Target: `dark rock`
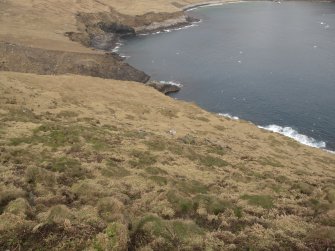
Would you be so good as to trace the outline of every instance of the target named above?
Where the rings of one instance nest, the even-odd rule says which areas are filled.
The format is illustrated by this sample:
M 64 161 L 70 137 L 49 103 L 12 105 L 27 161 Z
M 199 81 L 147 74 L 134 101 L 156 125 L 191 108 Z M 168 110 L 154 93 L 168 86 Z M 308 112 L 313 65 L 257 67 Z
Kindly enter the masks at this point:
M 168 83 L 164 83 L 156 81 L 150 81 L 150 82 L 146 84 L 146 85 L 150 86 L 163 93 L 166 94 L 180 91 L 181 87 L 180 86 Z
M 118 36 L 112 33 L 103 33 L 105 34 L 101 34 L 94 36 L 92 36 L 90 43 L 92 47 L 96 49 L 109 51 L 115 47 L 115 45 L 119 40 Z
M 123 24 L 115 23 L 111 23 L 99 22 L 98 25 L 102 31 L 109 33 L 126 34 L 135 34 L 135 30 L 133 28 Z
M 121 57 L 113 53 L 100 54 L 73 52 L 58 51 L 41 49 L 16 45 L 0 42 L 0 57 L 5 63 L 0 65 L 0 71 L 9 71 L 47 75 L 73 74 L 90 76 L 110 79 L 125 80 L 146 83 L 150 77 L 142 71 L 138 70 L 126 63 L 122 61 Z
M 190 23 L 199 22 L 200 20 L 200 19 L 190 16 L 186 16 L 186 21 Z

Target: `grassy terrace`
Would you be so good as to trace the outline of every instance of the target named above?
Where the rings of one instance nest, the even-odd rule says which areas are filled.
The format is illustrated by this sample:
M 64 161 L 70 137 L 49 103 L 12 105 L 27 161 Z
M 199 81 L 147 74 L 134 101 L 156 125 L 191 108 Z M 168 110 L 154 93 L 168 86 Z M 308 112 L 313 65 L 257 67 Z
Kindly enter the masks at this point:
M 175 101 L 149 88 L 133 83 L 78 76 L 61 76 L 55 77 L 13 73 L 0 73 L 0 246 L 5 250 L 213 250 L 325 250 L 335 246 L 335 159 L 334 155 L 304 146 L 278 135 L 263 131 L 248 123 L 228 120 L 206 112 L 192 104 Z

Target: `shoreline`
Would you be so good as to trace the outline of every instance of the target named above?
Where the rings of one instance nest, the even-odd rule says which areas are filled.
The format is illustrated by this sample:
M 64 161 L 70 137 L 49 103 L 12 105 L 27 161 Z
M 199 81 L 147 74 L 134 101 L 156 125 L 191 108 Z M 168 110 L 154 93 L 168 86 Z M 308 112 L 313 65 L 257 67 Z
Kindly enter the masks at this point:
M 157 22 L 183 15 L 181 11 L 171 13 L 182 6 L 180 2 L 146 0 L 133 2 L 88 0 L 82 1 L 26 0 L 22 1 L 0 1 L 0 20 L 4 25 L 0 26 L 0 172 L 0 246 L 4 250 L 153 250 L 266 250 L 293 249 L 311 251 L 335 248 L 335 226 L 333 222 L 335 214 L 335 155 L 300 144 L 284 136 L 266 131 L 245 120 L 235 121 L 205 110 L 194 103 L 175 99 L 141 83 L 149 76 L 124 62 L 118 54 L 92 49 L 90 38 L 99 37 L 98 42 L 111 41 L 120 34 L 134 33 L 134 25 Z M 127 15 L 113 12 L 111 6 L 122 10 L 125 5 Z M 76 43 L 63 35 L 70 31 Z M 162 90 L 167 92 L 175 90 L 178 85 Z M 143 12 L 160 10 L 161 14 Z M 154 87 L 161 89 L 160 83 L 156 82 Z
M 178 12 L 166 13 L 162 12 L 156 13 L 147 13 L 135 17 L 119 13 L 113 10 L 107 15 L 107 13 L 98 13 L 95 15 L 80 12 L 77 16 L 77 27 L 83 25 L 88 29 L 87 34 L 72 32 L 67 32 L 63 34 L 72 40 L 96 51 L 92 55 L 80 53 L 66 55 L 66 65 L 74 65 L 76 66 L 61 69 L 57 64 L 65 62 L 55 62 L 55 66 L 49 66 L 46 72 L 44 65 L 47 64 L 47 58 L 55 53 L 43 49 L 39 50 L 28 47 L 13 46 L 19 50 L 14 50 L 15 57 L 13 59 L 5 57 L 13 53 L 7 53 L 12 50 L 13 45 L 9 46 L 5 45 L 4 51 L 0 44 L 0 54 L 3 53 L 5 60 L 0 66 L 0 70 L 42 74 L 78 74 L 105 78 L 109 79 L 130 80 L 149 84 L 151 77 L 124 62 L 124 57 L 118 54 L 118 48 L 122 45 L 118 39 L 127 35 L 135 36 L 146 35 L 184 29 L 197 24 L 199 21 L 187 15 L 187 11 L 201 7 L 228 4 L 248 2 L 254 0 L 215 0 L 196 3 L 177 7 L 181 10 Z M 61 50 L 54 55 L 62 61 L 64 57 L 64 54 Z M 22 51 L 28 50 L 33 56 L 26 57 Z M 110 74 L 110 69 L 114 69 L 116 64 L 119 70 Z M 140 23 L 145 23 L 149 21 L 149 25 L 137 25 L 137 21 Z M 16 64 L 13 60 L 17 60 L 19 56 L 21 64 Z M 90 57 L 91 62 L 87 62 L 83 57 Z M 79 61 L 72 62 L 74 58 L 80 58 Z M 104 65 L 103 70 L 95 70 Z M 89 40 L 85 40 L 85 36 L 89 36 Z M 115 15 L 116 19 L 108 15 Z M 105 45 L 109 49 L 103 49 Z M 108 59 L 112 62 L 108 64 Z M 131 71 L 131 75 L 127 74 Z M 318 149 L 324 150 L 322 147 Z M 97 23 L 99 29 L 97 30 Z M 95 62 L 92 64 L 94 58 Z
M 302 134 L 298 131 L 289 126 L 281 126 L 273 124 L 265 125 L 258 125 L 251 121 L 246 121 L 252 124 L 263 130 L 282 135 L 288 138 L 292 139 L 301 144 L 310 147 L 316 148 L 330 153 L 335 155 L 335 151 L 331 149 L 327 149 L 327 145 L 325 141 L 316 139 L 308 135 Z M 240 0 L 220 0 L 218 1 L 209 1 L 201 3 L 187 5 L 181 9 L 185 12 L 190 11 L 199 8 L 209 6 L 220 6 L 226 4 L 251 2 L 256 2 L 252 0 Z M 166 28 L 159 28 L 144 34 L 136 34 L 136 36 L 146 35 L 154 35 L 162 33 L 167 33 L 172 32 L 177 30 L 191 28 L 195 23 L 199 23 L 203 20 L 199 20 L 198 22 L 194 22 L 188 25 L 181 24 L 180 27 L 177 23 L 176 26 L 181 28 L 170 28 L 167 32 Z M 218 113 L 219 116 L 223 116 L 230 119 L 236 120 L 240 120 L 240 118 L 234 115 L 227 113 Z M 119 48 L 124 44 L 120 42 L 112 52 L 118 53 Z M 273 2 L 270 0 L 259 0 L 265 2 Z M 127 58 L 127 54 L 126 56 L 119 55 L 124 58 Z M 331 1 L 323 1 L 326 2 L 333 2 Z
M 191 4 L 184 7 L 183 8 L 182 10 L 185 12 L 195 9 L 208 6 L 217 6 L 225 4 L 236 3 L 245 2 L 249 2 L 253 1 L 254 3 L 254 0 L 220 0 L 216 1 L 209 1 L 195 4 Z M 265 1 L 272 1 L 270 0 L 262 0 Z

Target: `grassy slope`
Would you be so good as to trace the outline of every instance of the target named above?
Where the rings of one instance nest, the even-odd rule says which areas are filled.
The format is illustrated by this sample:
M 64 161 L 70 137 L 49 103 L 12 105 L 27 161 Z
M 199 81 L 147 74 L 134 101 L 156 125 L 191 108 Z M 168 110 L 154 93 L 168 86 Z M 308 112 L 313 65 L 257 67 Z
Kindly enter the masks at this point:
M 55 249 L 68 250 L 123 250 L 127 249 L 158 250 L 215 250 L 242 249 L 262 250 L 275 249 L 323 250 L 335 244 L 335 156 L 319 150 L 306 147 L 282 136 L 261 130 L 244 121 L 237 122 L 211 114 L 192 104 L 173 100 L 148 87 L 135 83 L 76 76 L 43 76 L 7 72 L 0 74 L 0 244 L 4 249 L 39 250 Z
M 47 49 L 77 52 L 86 52 L 97 53 L 77 43 L 71 41 L 63 35 L 66 32 L 77 32 L 77 25 L 75 15 L 79 12 L 95 13 L 102 12 L 108 12 L 111 8 L 123 14 L 132 15 L 140 15 L 149 12 L 175 12 L 181 10 L 175 6 L 182 6 L 197 2 L 202 2 L 199 0 L 188 0 L 184 1 L 180 0 L 121 0 L 79 0 L 75 1 L 61 0 L 6 0 L 0 2 L 0 41 L 4 41 L 21 45 Z

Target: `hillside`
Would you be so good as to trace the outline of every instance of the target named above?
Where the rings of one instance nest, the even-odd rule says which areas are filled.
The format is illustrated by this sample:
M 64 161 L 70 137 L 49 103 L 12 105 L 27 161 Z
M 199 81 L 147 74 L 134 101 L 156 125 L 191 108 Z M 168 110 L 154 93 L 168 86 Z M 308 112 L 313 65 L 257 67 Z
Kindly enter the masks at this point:
M 194 0 L 0 0 L 0 250 L 208 250 L 335 250 L 335 155 L 302 145 L 286 137 L 263 130 L 248 122 L 231 120 L 205 111 L 194 104 L 172 99 L 143 84 L 149 76 L 127 64 L 116 54 L 104 52 L 124 34 L 132 35 L 161 27 L 181 25 L 192 21 L 181 9 L 201 1 Z
M 324 250 L 334 246 L 335 226 L 335 156 L 320 150 L 303 146 L 285 137 L 262 130 L 247 122 L 230 120 L 204 111 L 193 104 L 174 100 L 150 88 L 137 83 L 78 76 L 47 76 L 2 72 L 0 76 L 0 155 L 1 165 L 0 196 L 0 246 L 6 250 L 127 250 L 229 250 L 240 249 L 263 250 L 275 249 Z

